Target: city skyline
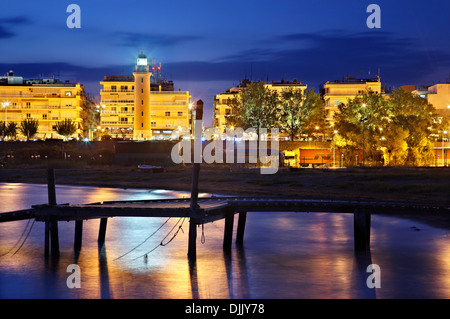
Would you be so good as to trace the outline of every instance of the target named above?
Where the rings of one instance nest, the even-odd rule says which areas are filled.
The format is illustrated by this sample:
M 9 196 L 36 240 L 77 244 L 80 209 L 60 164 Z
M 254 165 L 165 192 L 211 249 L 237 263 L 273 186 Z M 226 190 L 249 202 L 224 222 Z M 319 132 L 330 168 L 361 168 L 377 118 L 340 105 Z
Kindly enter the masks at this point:
M 430 1 L 426 7 L 419 2 L 401 1 L 376 1 L 381 9 L 381 28 L 370 29 L 366 23 L 370 1 L 323 1 L 311 3 L 288 1 L 275 5 L 269 1 L 223 2 L 195 1 L 191 3 L 175 2 L 169 7 L 163 3 L 145 3 L 137 1 L 102 3 L 82 0 L 76 2 L 81 10 L 81 29 L 71 29 L 66 26 L 68 2 L 53 3 L 49 1 L 12 3 L 2 4 L 3 9 L 0 15 L 0 42 L 3 49 L 0 53 L 0 67 L 2 75 L 12 69 L 18 75 L 26 77 L 48 76 L 52 74 L 66 80 L 81 82 L 91 96 L 99 96 L 101 79 L 106 75 L 131 75 L 137 55 L 142 50 L 158 63 L 162 62 L 164 76 L 175 83 L 175 88 L 190 91 L 194 102 L 201 98 L 205 103 L 205 117 L 211 117 L 213 97 L 236 84 L 245 77 L 255 80 L 279 81 L 297 79 L 317 91 L 319 86 L 327 81 L 339 80 L 345 75 L 367 77 L 380 74 L 382 82 L 389 87 L 410 84 L 420 85 L 448 81 L 450 62 L 450 45 L 445 41 L 446 17 L 450 4 L 443 1 Z

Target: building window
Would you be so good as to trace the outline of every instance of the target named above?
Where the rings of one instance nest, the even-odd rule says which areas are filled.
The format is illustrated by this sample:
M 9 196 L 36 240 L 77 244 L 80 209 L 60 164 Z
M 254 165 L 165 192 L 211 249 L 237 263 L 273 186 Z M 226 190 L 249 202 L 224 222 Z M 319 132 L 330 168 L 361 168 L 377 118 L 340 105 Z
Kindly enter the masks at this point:
M 141 78 L 141 83 L 143 83 L 143 78 Z
M 65 96 L 69 96 L 68 97 L 72 96 L 72 92 L 70 91 L 66 91 L 65 94 Z
M 42 116 L 43 120 L 46 120 L 47 118 L 47 114 L 43 114 Z
M 30 119 L 31 118 L 31 114 L 29 113 L 27 113 L 26 116 L 27 119 Z
M 141 89 L 141 93 L 144 93 L 143 90 L 144 89 Z
M 144 116 L 144 112 L 141 112 L 141 116 Z
M 26 108 L 30 108 L 31 106 L 31 102 L 26 102 Z
M 168 111 L 169 112 L 165 112 L 165 116 L 170 116 L 170 112 Z
M 115 86 L 111 86 L 111 91 L 115 92 L 117 89 L 118 88 L 114 85 Z
M 144 103 L 144 101 L 142 99 L 141 102 L 142 106 Z
M 52 127 L 52 131 L 56 131 L 56 125 L 53 125 Z
M 141 123 L 141 127 L 143 128 L 143 123 Z
M 156 122 L 151 122 L 151 127 L 156 127 Z
M 178 112 L 178 116 L 183 116 L 183 112 Z
M 334 106 L 337 107 L 339 106 L 340 102 L 340 100 L 335 100 L 334 102 Z

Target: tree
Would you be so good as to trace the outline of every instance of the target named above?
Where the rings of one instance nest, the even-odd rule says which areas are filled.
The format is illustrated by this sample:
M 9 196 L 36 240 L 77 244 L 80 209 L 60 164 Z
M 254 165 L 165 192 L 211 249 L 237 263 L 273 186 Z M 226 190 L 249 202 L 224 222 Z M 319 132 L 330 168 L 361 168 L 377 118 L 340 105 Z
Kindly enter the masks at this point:
M 437 117 L 435 112 L 435 108 L 424 99 L 414 94 L 398 89 L 392 92 L 389 101 L 391 106 L 392 116 L 392 124 L 400 126 L 403 130 L 408 130 L 409 134 L 405 139 L 408 148 L 406 161 L 416 166 L 432 165 L 434 157 L 430 137 L 431 130 L 438 124 Z
M 21 123 L 19 129 L 20 133 L 28 138 L 26 139 L 28 140 L 32 138 L 37 134 L 39 125 L 38 120 L 32 119 L 24 119 Z
M 245 129 L 250 128 L 254 128 L 259 136 L 259 132 L 261 128 L 269 129 L 275 127 L 279 120 L 278 93 L 267 88 L 263 82 L 253 82 L 241 90 L 239 95 L 230 101 L 230 105 L 232 109 L 232 114 L 229 119 L 229 124 Z
M 307 117 L 305 121 L 302 129 L 302 133 L 310 135 L 320 133 L 324 135 L 329 134 L 329 125 L 326 119 L 325 105 L 321 96 L 312 89 L 306 91 L 305 98 L 304 97 L 303 107 L 307 112 Z
M 0 121 L 0 132 L 3 139 L 6 135 L 7 137 L 7 130 L 6 125 L 4 121 Z
M 6 135 L 10 137 L 16 139 L 17 132 L 18 128 L 18 126 L 16 122 L 9 122 L 6 127 Z
M 309 109 L 303 107 L 303 94 L 302 90 L 290 88 L 282 91 L 279 98 L 280 112 L 280 127 L 283 131 L 289 135 L 291 142 L 300 133 L 303 126 L 305 122 L 309 117 Z
M 74 122 L 70 119 L 66 119 L 63 121 L 61 121 L 56 124 L 56 129 L 57 133 L 63 136 L 64 136 L 65 139 L 75 133 L 77 129 L 77 126 L 75 122 Z
M 404 165 L 408 163 L 421 166 L 433 164 L 433 157 L 429 131 L 437 124 L 435 111 L 432 105 L 418 96 L 400 89 L 395 89 L 387 99 L 382 94 L 366 91 L 352 99 L 346 105 L 342 104 L 339 107 L 340 112 L 335 115 L 335 127 L 338 131 L 340 136 L 340 150 L 353 151 L 363 149 L 363 124 L 364 130 L 366 158 L 374 160 L 376 155 L 382 150 L 385 158 L 393 156 L 397 165 Z
M 86 138 L 89 134 L 89 130 L 92 131 L 97 127 L 100 121 L 100 113 L 96 109 L 96 105 L 95 101 L 84 93 L 83 92 L 82 100 L 83 98 L 81 117 L 81 121 L 83 130 L 83 134 Z

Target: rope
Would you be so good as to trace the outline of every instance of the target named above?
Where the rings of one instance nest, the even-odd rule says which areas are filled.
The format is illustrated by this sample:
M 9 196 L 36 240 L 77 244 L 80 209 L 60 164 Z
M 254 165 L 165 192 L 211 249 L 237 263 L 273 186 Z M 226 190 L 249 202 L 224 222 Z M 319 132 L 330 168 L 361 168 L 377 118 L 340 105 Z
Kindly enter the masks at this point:
M 28 219 L 27 223 L 22 233 L 15 244 L 5 253 L 1 255 L 0 256 L 1 257 L 2 257 L 6 255 L 12 251 L 19 243 L 26 232 L 27 229 L 31 221 L 31 219 Z
M 117 260 L 127 255 L 142 245 L 161 229 L 171 218 L 170 216 L 162 225 L 151 234 L 142 242 L 136 246 L 135 247 L 124 254 L 120 256 L 113 260 Z
M 18 251 L 19 253 L 19 251 L 25 243 L 27 239 L 30 234 L 35 222 L 35 220 L 33 220 L 33 222 L 25 238 L 20 246 L 14 253 L 12 256 L 14 256 Z
M 204 244 L 205 243 L 205 239 L 204 228 L 204 224 L 202 224 L 202 228 L 201 243 Z
M 175 225 L 172 228 L 167 234 L 161 241 L 159 244 L 146 253 L 135 258 L 132 260 L 135 260 L 142 257 L 146 257 L 147 255 L 155 250 L 159 247 L 168 245 L 177 235 L 180 230 L 184 232 L 182 229 L 182 226 L 186 218 L 187 217 L 182 217 L 184 218 L 179 218 Z M 182 222 L 178 229 L 174 234 L 170 240 L 166 243 L 164 243 L 164 241 L 172 232 L 181 220 L 182 220 Z

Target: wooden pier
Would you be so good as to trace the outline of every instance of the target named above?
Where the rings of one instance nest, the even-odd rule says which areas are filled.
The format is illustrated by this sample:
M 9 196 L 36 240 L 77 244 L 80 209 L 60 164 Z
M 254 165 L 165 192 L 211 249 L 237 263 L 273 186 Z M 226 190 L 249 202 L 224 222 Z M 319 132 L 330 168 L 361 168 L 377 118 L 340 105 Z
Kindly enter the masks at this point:
M 243 245 L 247 212 L 295 212 L 299 213 L 306 212 L 347 213 L 354 214 L 354 251 L 364 251 L 370 249 L 370 225 L 371 215 L 378 214 L 397 216 L 414 214 L 440 217 L 444 216 L 450 218 L 450 207 L 446 205 L 425 204 L 408 202 L 398 202 L 347 200 L 313 200 L 290 198 L 232 197 L 218 197 L 198 198 L 198 189 L 193 185 L 193 192 L 191 198 L 180 199 L 122 201 L 106 201 L 82 205 L 56 204 L 55 178 L 53 169 L 48 169 L 48 204 L 33 206 L 29 209 L 0 214 L 0 222 L 34 219 L 41 222 L 45 222 L 45 256 L 59 256 L 58 221 L 75 221 L 74 250 L 79 251 L 82 247 L 83 220 L 100 219 L 98 238 L 99 246 L 104 244 L 107 232 L 107 224 L 108 218 L 117 217 L 168 217 L 179 218 L 188 217 L 190 221 L 188 241 L 188 258 L 195 261 L 196 255 L 197 226 L 203 224 L 223 219 L 225 220 L 223 243 L 223 249 L 229 252 L 232 248 L 232 239 L 235 215 L 238 214 L 238 222 L 236 236 L 236 244 Z M 193 183 L 198 182 L 198 172 L 194 169 Z

